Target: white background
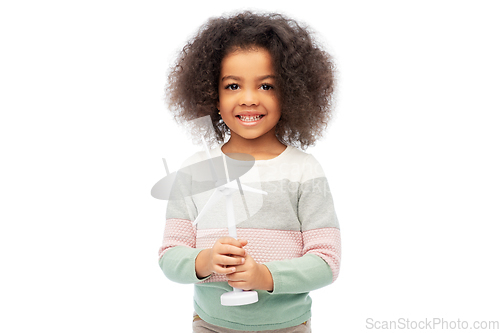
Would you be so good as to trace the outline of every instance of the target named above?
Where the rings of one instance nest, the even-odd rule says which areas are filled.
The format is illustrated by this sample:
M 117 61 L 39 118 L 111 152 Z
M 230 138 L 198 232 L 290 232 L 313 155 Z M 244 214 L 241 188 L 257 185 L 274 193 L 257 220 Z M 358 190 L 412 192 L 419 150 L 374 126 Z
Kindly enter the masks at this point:
M 174 171 L 184 157 L 196 150 L 170 118 L 162 99 L 166 73 L 179 49 L 207 18 L 240 9 L 279 11 L 309 25 L 336 59 L 340 74 L 336 117 L 325 139 L 309 150 L 322 163 L 331 185 L 342 230 L 343 260 L 340 276 L 333 285 L 312 293 L 314 332 L 357 332 L 367 330 L 367 318 L 379 321 L 405 318 L 415 321 L 438 318 L 449 321 L 500 320 L 499 255 L 500 196 L 499 127 L 500 58 L 498 9 L 496 1 L 331 1 L 328 7 L 321 1 L 264 1 L 248 2 L 202 1 L 20 1 L 0 4 L 0 138 L 1 142 L 0 323 L 1 332 L 190 332 L 192 286 L 175 284 L 167 280 L 157 265 L 157 253 L 163 233 L 165 202 L 151 198 L 150 189 L 164 174 L 161 158 L 166 157 Z

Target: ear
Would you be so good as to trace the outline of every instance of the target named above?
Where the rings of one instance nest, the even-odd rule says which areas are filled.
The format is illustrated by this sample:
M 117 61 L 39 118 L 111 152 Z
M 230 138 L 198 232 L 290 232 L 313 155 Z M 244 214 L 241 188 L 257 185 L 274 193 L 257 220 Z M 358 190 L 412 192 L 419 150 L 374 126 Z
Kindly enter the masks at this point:
M 220 112 L 220 103 L 221 102 L 217 101 L 216 106 L 216 107 Z

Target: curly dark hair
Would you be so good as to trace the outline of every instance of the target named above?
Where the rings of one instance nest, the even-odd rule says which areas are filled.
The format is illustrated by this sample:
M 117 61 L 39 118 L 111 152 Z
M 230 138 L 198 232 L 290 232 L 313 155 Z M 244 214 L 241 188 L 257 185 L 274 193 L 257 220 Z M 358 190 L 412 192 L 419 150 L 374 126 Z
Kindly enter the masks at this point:
M 190 120 L 209 115 L 215 130 L 215 137 L 205 137 L 211 143 L 222 143 L 230 131 L 219 115 L 216 107 L 218 99 L 218 86 L 222 60 L 228 54 L 238 49 L 264 48 L 271 54 L 276 75 L 276 85 L 281 111 L 281 117 L 276 127 L 276 136 L 281 143 L 304 149 L 314 144 L 322 135 L 332 117 L 333 107 L 333 96 L 335 89 L 336 68 L 331 56 L 317 45 L 306 27 L 299 25 L 296 21 L 279 14 L 256 14 L 248 11 L 231 16 L 210 19 L 183 48 L 169 74 L 166 89 L 167 96 L 166 101 L 177 122 L 183 124 Z

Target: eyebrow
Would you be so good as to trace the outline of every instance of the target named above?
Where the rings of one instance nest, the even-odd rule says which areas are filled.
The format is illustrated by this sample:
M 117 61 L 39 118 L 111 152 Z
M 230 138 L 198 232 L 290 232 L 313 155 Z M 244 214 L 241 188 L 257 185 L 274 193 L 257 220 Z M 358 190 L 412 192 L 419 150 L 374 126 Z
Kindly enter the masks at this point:
M 227 80 L 231 79 L 236 81 L 240 81 L 241 79 L 240 77 L 232 75 L 229 75 L 222 77 L 221 81 Z M 274 75 L 265 75 L 257 77 L 257 80 L 260 81 L 265 80 L 270 78 L 274 79 L 277 77 Z

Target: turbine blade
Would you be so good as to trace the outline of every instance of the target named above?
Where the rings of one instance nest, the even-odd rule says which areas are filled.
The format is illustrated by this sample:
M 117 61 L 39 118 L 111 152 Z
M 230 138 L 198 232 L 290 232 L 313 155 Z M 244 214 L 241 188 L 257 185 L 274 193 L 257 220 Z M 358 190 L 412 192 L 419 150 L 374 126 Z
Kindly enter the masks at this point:
M 242 187 L 242 185 L 238 177 L 236 180 L 237 182 L 240 194 L 244 207 L 246 215 L 246 218 L 249 219 L 250 217 L 250 215 L 246 200 Z
M 220 190 L 219 189 L 215 189 L 215 190 L 196 218 L 193 222 L 193 225 L 196 225 L 203 217 L 213 204 L 219 200 L 222 196 L 224 196 Z
M 218 179 L 214 164 L 209 152 L 208 146 L 203 136 L 201 138 L 203 143 L 204 149 L 207 156 L 207 158 L 210 164 L 210 168 L 213 180 L 217 183 L 218 181 Z
M 163 162 L 167 175 L 169 174 L 169 171 L 166 160 L 165 158 L 162 158 Z

